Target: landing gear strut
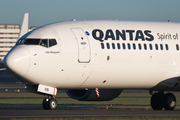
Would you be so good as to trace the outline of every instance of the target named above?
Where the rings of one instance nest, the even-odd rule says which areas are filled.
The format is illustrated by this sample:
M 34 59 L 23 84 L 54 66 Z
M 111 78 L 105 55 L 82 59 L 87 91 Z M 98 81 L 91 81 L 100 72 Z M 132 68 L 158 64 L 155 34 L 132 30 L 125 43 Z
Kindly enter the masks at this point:
M 174 95 L 175 94 L 169 93 L 164 94 L 164 92 L 157 92 L 159 93 L 154 93 L 151 98 L 151 106 L 153 110 L 162 110 L 164 108 L 166 110 L 174 110 L 174 109 L 176 106 L 176 99 Z
M 52 110 L 56 109 L 57 105 L 57 102 L 55 98 L 53 97 L 55 96 L 50 96 L 52 97 L 45 98 L 42 103 L 43 108 L 46 110 Z

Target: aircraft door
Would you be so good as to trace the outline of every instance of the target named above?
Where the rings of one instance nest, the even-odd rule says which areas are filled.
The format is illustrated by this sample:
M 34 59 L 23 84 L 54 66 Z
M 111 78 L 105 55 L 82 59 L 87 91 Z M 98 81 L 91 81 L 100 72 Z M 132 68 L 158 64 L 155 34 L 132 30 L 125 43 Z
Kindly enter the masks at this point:
M 83 63 L 89 63 L 90 61 L 90 48 L 89 41 L 84 31 L 80 28 L 73 28 L 71 29 L 74 35 L 78 45 L 78 62 Z

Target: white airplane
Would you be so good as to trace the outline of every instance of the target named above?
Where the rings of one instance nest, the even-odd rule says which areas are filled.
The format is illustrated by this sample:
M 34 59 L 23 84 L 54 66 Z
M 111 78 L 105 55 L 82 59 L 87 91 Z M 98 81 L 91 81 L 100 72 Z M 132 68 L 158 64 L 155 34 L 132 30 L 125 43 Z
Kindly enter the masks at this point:
M 180 50 L 179 23 L 159 22 L 137 22 L 94 20 L 96 21 L 79 21 L 59 22 L 46 25 L 37 28 L 20 37 L 16 44 L 4 58 L 4 62 L 6 69 L 22 81 L 26 83 L 26 90 L 32 92 L 47 95 L 48 97 L 44 99 L 42 104 L 44 109 L 54 109 L 58 106 L 55 97 L 57 93 L 57 88 L 62 89 L 66 89 L 69 97 L 82 101 L 102 101 L 111 100 L 119 96 L 122 90 L 136 89 L 137 90 L 148 90 L 152 94 L 151 101 L 151 105 L 154 110 L 160 110 L 163 108 L 167 110 L 173 110 L 176 105 L 176 97 L 171 93 L 163 93 L 169 91 L 180 91 Z M 158 91 L 153 93 L 153 91 Z

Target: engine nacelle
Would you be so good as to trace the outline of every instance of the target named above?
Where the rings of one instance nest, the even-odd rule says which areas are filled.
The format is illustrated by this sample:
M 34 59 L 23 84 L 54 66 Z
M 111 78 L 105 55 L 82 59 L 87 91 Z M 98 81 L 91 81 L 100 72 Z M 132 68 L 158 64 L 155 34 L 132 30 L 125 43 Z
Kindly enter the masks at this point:
M 74 99 L 76 99 L 80 101 L 106 101 L 111 100 L 119 96 L 123 89 L 99 89 L 99 94 L 100 96 L 98 97 L 95 91 L 96 90 L 90 89 L 88 90 L 68 90 L 65 92 L 69 95 L 68 96 Z

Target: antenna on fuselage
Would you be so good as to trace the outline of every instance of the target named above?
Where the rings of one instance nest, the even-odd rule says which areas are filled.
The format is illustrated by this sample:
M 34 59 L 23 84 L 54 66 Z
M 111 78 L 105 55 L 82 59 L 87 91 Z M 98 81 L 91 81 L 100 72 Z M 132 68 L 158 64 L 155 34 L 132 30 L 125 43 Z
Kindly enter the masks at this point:
M 21 28 L 19 34 L 18 39 L 28 32 L 28 25 L 29 13 L 25 13 L 24 16 L 21 26 Z

